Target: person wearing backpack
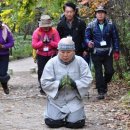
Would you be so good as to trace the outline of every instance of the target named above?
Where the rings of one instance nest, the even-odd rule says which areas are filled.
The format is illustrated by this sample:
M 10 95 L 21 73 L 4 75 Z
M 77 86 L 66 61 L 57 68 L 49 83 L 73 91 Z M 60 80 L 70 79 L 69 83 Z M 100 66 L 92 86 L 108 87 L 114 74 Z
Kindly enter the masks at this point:
M 42 91 L 40 80 L 44 67 L 48 60 L 57 54 L 57 51 L 58 43 L 60 39 L 60 37 L 58 31 L 57 32 L 56 28 L 52 27 L 52 21 L 49 15 L 42 15 L 39 22 L 39 27 L 33 32 L 32 39 L 32 45 L 33 49 L 37 50 L 34 53 L 36 52 L 36 56 L 38 68 L 38 77 L 40 92 L 42 94 L 44 94 L 43 89 Z
M 96 86 L 98 93 L 98 97 L 97 97 L 100 101 L 100 99 L 104 99 L 106 94 L 108 90 L 107 85 L 111 80 L 114 73 L 113 64 L 113 56 L 115 61 L 119 60 L 119 40 L 118 33 L 116 27 L 112 22 L 106 18 L 106 15 L 107 13 L 103 6 L 99 6 L 95 11 L 96 18 L 91 22 L 88 25 L 86 29 L 85 40 L 86 46 L 90 48 L 89 49 L 91 52 L 91 56 L 94 66 L 95 70 Z M 104 70 L 103 68 L 104 66 Z
M 57 26 L 57 29 L 59 33 L 60 37 L 60 38 L 64 38 L 68 36 L 72 36 L 72 38 L 75 43 L 76 51 L 75 49 L 76 55 L 80 56 L 84 56 L 88 53 L 86 53 L 86 48 L 83 47 L 83 44 L 85 36 L 86 23 L 82 20 L 80 19 L 82 18 L 79 18 L 77 11 L 76 5 L 75 4 L 71 2 L 67 2 L 63 7 L 64 12 L 63 16 L 61 16 L 60 20 Z
M 1 20 L 0 22 L 0 82 L 4 91 L 5 94 L 9 94 L 8 82 L 10 78 L 10 75 L 6 72 L 8 71 L 9 57 L 9 49 L 13 47 L 14 45 L 14 41 L 13 36 L 10 30 L 7 25 L 5 25 Z

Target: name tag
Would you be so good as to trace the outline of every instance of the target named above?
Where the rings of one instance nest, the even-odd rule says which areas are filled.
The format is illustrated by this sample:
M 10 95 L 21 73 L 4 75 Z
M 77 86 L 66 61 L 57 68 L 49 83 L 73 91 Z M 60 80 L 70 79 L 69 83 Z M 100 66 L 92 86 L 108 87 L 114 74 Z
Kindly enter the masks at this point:
M 100 46 L 106 46 L 107 45 L 106 41 L 101 41 L 100 44 Z
M 48 52 L 49 50 L 49 48 L 48 47 L 44 47 L 43 50 L 43 51 Z

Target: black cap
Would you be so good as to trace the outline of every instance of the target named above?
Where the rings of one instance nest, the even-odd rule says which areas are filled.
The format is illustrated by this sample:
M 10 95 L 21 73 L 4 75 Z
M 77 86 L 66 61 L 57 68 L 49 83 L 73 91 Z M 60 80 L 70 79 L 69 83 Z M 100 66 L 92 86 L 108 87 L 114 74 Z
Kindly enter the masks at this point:
M 103 6 L 99 6 L 95 11 L 95 13 L 100 12 L 102 12 L 107 13 Z

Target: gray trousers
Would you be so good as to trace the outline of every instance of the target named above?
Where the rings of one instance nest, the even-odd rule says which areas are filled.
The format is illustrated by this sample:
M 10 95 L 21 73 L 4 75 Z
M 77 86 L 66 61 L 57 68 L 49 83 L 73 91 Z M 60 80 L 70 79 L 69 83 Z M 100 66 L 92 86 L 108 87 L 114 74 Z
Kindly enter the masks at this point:
M 48 101 L 47 104 L 47 105 L 44 115 L 45 120 L 47 118 L 49 118 L 55 120 L 65 120 L 66 122 L 70 122 L 74 123 L 78 121 L 82 120 L 86 118 L 85 115 L 84 108 L 82 108 L 76 111 L 71 113 L 72 112 L 66 113 L 64 113 L 60 111 L 57 107 L 52 104 L 51 105 Z

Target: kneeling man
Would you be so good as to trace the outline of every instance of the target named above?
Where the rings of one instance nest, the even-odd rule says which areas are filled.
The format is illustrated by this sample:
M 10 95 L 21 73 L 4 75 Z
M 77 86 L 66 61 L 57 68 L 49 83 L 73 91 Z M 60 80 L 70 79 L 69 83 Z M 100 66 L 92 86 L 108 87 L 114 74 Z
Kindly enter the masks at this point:
M 84 96 L 86 95 L 92 81 L 92 76 L 89 68 L 87 63 L 86 62 L 82 57 L 78 56 L 75 55 L 75 45 L 73 41 L 72 42 L 72 37 L 66 37 L 68 38 L 63 38 L 59 41 L 58 48 L 58 55 L 48 61 L 44 69 L 41 79 L 42 88 L 45 93 L 46 93 L 47 97 L 47 102 L 46 109 L 44 115 L 46 125 L 47 125 L 52 128 L 64 127 L 71 128 L 82 128 L 85 124 L 85 115 L 83 101 Z

